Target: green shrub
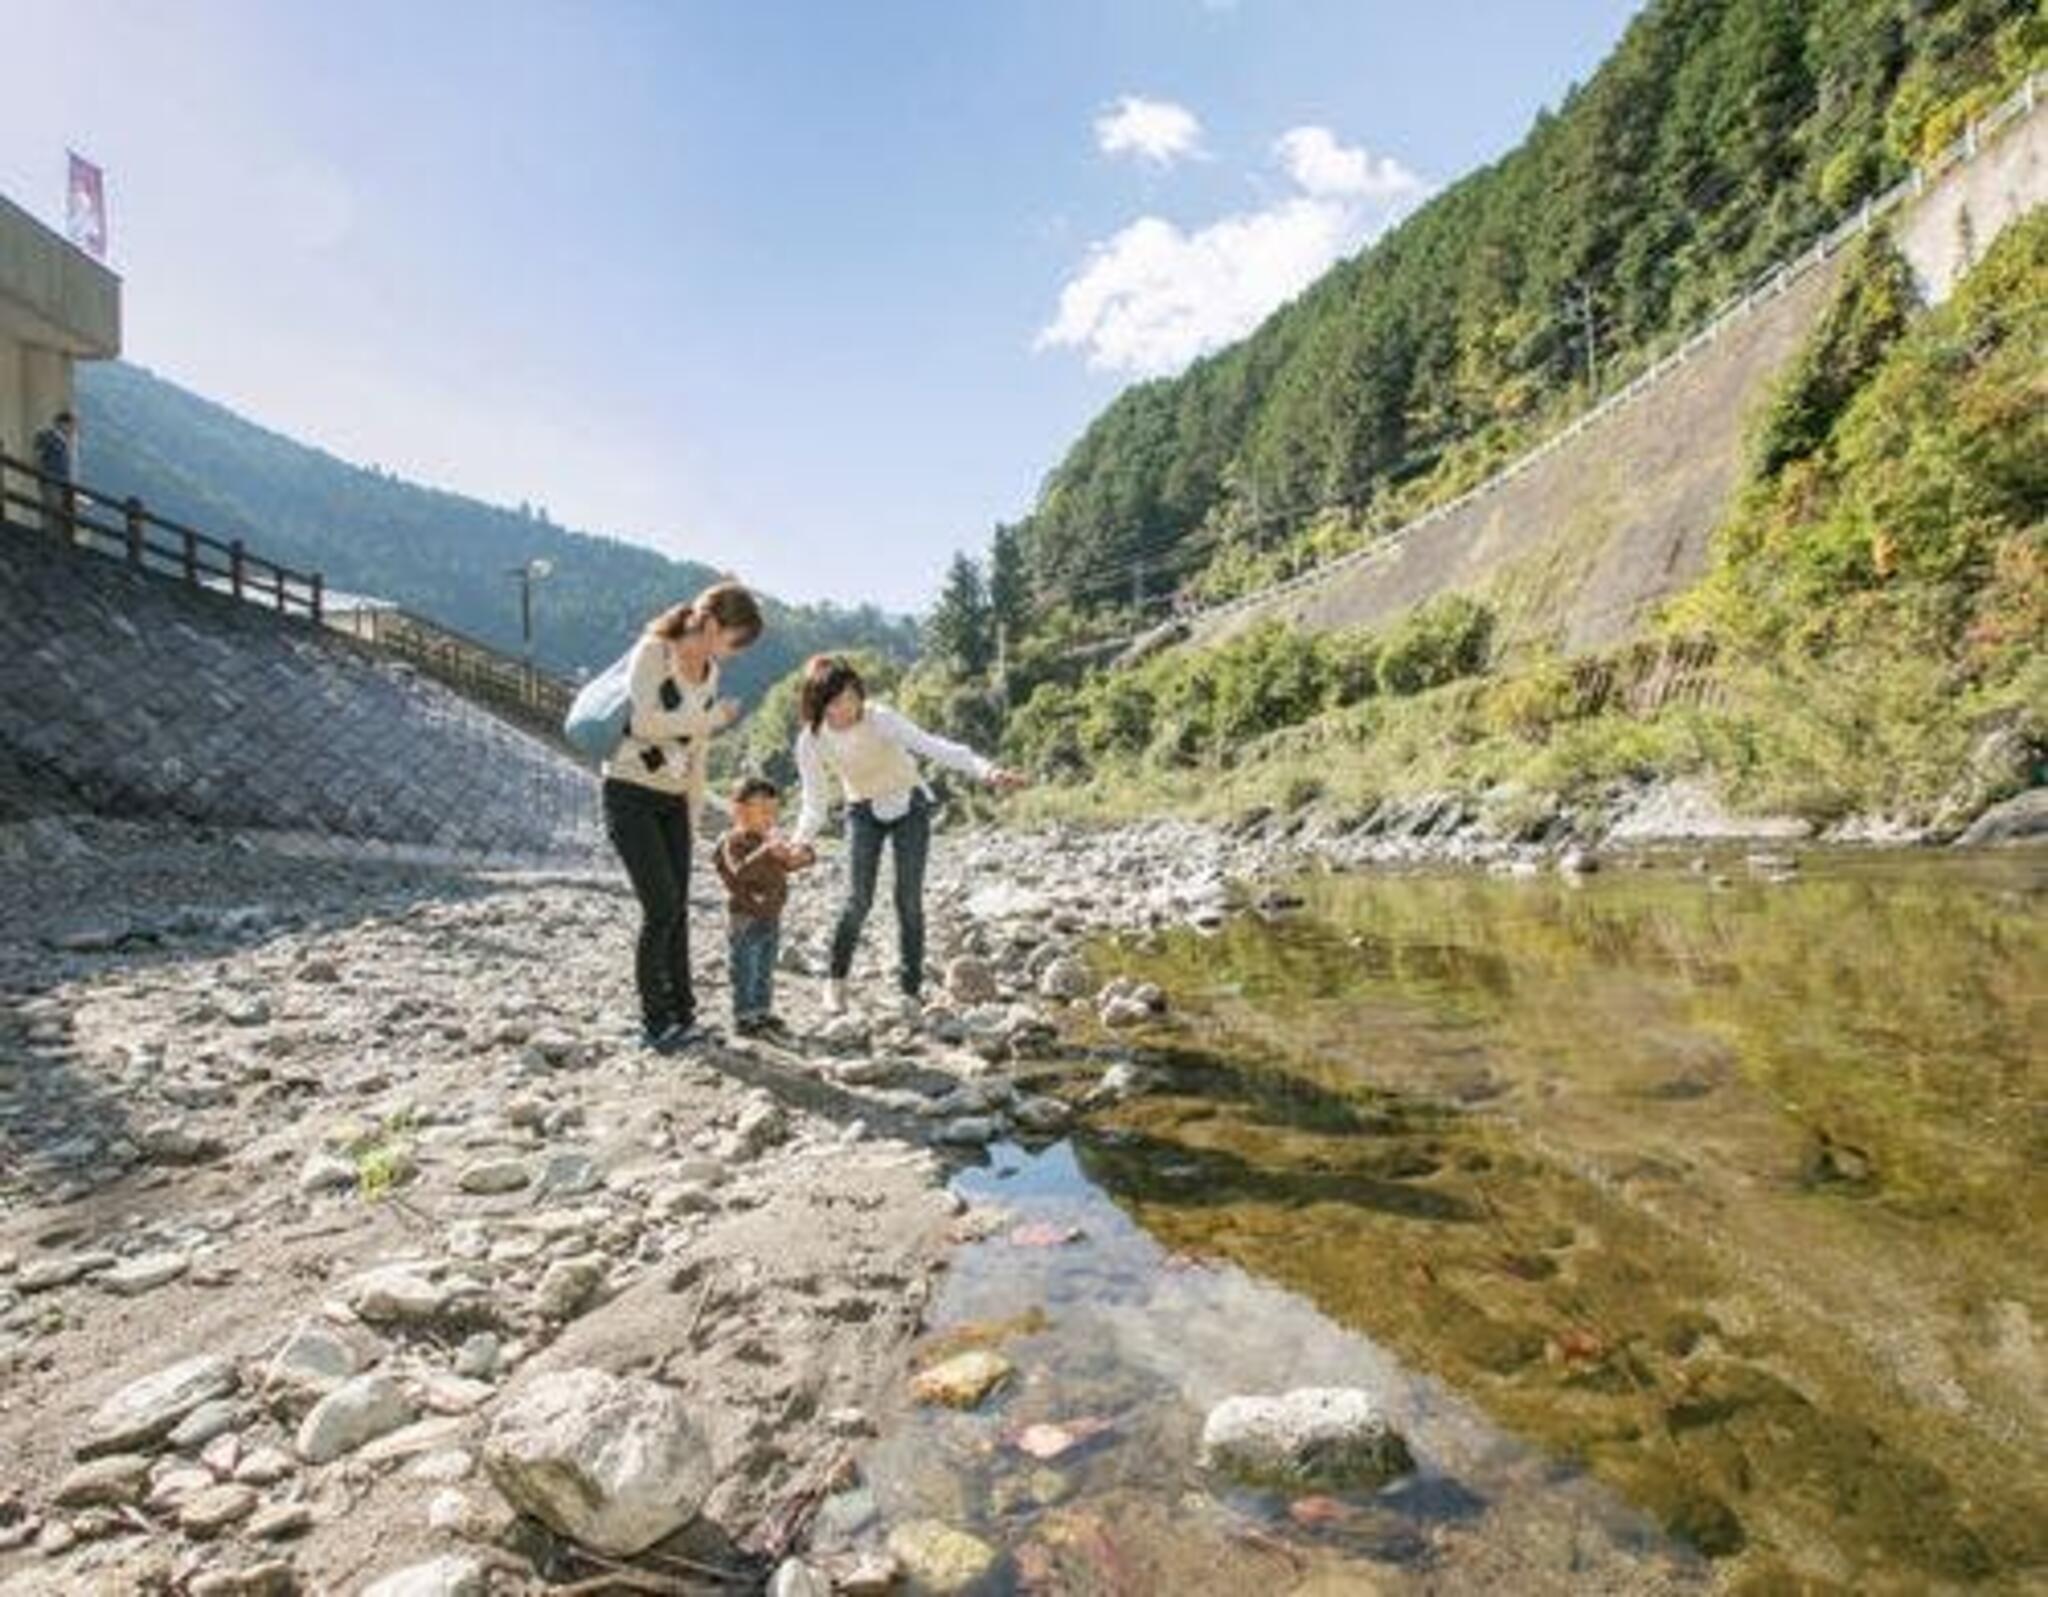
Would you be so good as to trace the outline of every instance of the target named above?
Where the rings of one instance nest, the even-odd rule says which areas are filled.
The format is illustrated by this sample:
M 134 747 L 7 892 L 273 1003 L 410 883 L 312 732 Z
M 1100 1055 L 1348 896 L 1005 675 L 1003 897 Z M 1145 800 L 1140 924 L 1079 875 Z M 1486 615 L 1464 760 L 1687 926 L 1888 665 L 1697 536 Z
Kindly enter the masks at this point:
M 1753 445 L 1759 474 L 1768 478 L 1819 448 L 1852 398 L 1878 368 L 1890 348 L 1905 331 L 1917 301 L 1911 268 L 1886 236 L 1876 235 L 1866 239 L 1849 263 L 1831 303 L 1767 409 Z
M 1407 615 L 1387 637 L 1378 659 L 1377 676 L 1381 692 L 1397 695 L 1412 695 L 1483 671 L 1491 642 L 1494 617 L 1489 607 L 1465 595 L 1451 594 L 1434 599 Z
M 1379 642 L 1370 632 L 1353 631 L 1325 635 L 1319 642 L 1326 685 L 1326 703 L 1333 708 L 1348 707 L 1372 696 L 1378 689 L 1378 675 L 1381 649 Z

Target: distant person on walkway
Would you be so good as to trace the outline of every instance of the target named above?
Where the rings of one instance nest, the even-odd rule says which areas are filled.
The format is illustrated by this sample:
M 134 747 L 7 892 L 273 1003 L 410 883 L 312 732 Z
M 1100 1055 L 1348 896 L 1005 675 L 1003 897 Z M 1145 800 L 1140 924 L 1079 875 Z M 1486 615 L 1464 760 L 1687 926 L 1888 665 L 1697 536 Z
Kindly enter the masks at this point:
M 815 851 L 798 847 L 778 834 L 780 792 L 773 780 L 757 775 L 743 778 L 731 793 L 732 827 L 718 842 L 713 861 L 728 893 L 728 935 L 734 1030 L 741 1036 L 781 1036 L 789 1030 L 773 1010 L 773 981 L 780 943 L 780 921 L 787 898 L 789 873 L 815 861 Z
M 820 655 L 808 662 L 800 692 L 795 761 L 802 781 L 802 804 L 792 842 L 808 849 L 825 823 L 830 802 L 829 777 L 836 776 L 846 804 L 847 864 L 845 895 L 832 940 L 824 1004 L 829 1014 L 844 1014 L 848 1007 L 847 980 L 862 928 L 872 903 L 885 840 L 892 852 L 900 960 L 898 974 L 901 1012 L 913 1022 L 920 1016 L 925 938 L 923 887 L 935 800 L 916 763 L 920 755 L 1003 791 L 1023 786 L 1027 778 L 992 762 L 965 746 L 930 734 L 885 703 L 869 703 L 859 671 L 844 657 Z
M 68 410 L 57 413 L 49 425 L 37 432 L 32 442 L 36 468 L 42 479 L 39 484 L 45 530 L 67 535 L 71 532 L 69 489 L 75 481 L 79 427 L 75 415 Z
M 708 739 L 738 719 L 739 703 L 718 697 L 719 663 L 751 645 L 762 633 L 762 615 L 754 596 L 738 583 L 722 582 L 655 618 L 631 653 L 629 715 L 625 736 L 601 768 L 607 834 L 625 866 L 642 911 L 635 966 L 645 1044 L 662 1053 L 681 1052 L 714 1036 L 698 1026 L 689 957 L 688 892 L 692 837 L 703 798 Z

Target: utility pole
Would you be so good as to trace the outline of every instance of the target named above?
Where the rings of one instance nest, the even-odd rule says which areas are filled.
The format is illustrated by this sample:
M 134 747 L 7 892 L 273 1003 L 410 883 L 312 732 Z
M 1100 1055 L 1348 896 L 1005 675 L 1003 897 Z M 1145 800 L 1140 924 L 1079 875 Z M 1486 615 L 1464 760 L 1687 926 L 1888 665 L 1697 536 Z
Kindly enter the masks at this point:
M 1598 399 L 1597 319 L 1593 293 L 1589 284 L 1583 279 L 1575 279 L 1567 286 L 1572 299 L 1568 308 L 1579 316 L 1583 330 L 1586 374 L 1589 402 Z
M 1008 669 L 1007 623 L 998 617 L 995 627 L 996 658 L 995 663 L 995 677 L 1001 704 L 1006 714 L 1010 707 L 1010 687 Z
M 1132 575 L 1132 602 L 1134 609 L 1142 610 L 1145 596 L 1145 558 L 1141 555 L 1135 559 Z

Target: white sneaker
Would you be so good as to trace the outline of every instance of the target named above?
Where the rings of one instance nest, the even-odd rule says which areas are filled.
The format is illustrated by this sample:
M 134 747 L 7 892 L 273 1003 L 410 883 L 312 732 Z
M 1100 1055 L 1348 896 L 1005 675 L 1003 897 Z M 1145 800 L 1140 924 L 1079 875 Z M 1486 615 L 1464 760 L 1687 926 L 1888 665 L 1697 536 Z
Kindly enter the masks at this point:
M 841 978 L 828 978 L 824 984 L 823 1007 L 827 1016 L 838 1017 L 847 1014 L 850 1009 L 847 980 Z

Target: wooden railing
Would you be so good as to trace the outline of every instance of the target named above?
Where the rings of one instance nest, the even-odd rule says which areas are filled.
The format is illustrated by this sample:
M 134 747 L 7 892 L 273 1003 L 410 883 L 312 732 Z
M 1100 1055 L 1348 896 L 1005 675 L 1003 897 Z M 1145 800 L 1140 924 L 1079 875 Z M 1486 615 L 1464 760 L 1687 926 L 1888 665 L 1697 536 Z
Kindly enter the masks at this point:
M 540 670 L 529 661 L 510 656 L 475 638 L 386 603 L 332 608 L 325 619 L 330 628 L 407 662 L 426 674 L 531 729 L 558 740 L 575 687 Z
M 48 477 L 31 463 L 0 452 L 0 521 L 66 539 L 76 546 L 126 562 L 129 566 L 317 621 L 324 617 L 323 575 L 294 570 L 250 553 L 240 540 L 222 540 L 149 511 L 138 498 L 119 499 L 79 483 Z
M 30 463 L 0 452 L 0 522 L 17 530 L 66 538 L 76 546 L 126 562 L 133 567 L 326 624 L 332 631 L 402 661 L 523 726 L 558 741 L 575 687 L 483 642 L 393 605 L 377 602 L 330 604 L 322 574 L 295 571 L 249 553 L 240 540 L 222 540 L 151 512 L 138 499 L 118 499 L 87 486 L 46 476 Z

